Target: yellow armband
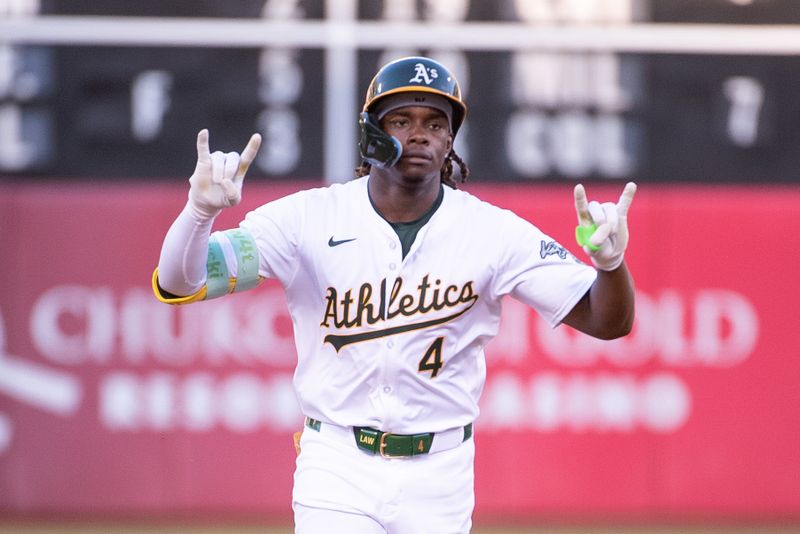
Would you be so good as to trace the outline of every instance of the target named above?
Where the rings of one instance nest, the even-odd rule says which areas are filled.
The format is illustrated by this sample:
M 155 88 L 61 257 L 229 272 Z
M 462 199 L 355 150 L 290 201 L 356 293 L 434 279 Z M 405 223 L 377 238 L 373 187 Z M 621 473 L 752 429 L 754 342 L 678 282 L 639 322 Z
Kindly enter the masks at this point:
M 189 304 L 195 302 L 201 301 L 206 299 L 207 288 L 205 285 L 198 291 L 192 295 L 180 297 L 178 296 L 167 296 L 160 287 L 158 283 L 158 268 L 156 268 L 153 273 L 152 278 L 152 288 L 154 293 L 158 300 L 164 303 L 174 305 Z

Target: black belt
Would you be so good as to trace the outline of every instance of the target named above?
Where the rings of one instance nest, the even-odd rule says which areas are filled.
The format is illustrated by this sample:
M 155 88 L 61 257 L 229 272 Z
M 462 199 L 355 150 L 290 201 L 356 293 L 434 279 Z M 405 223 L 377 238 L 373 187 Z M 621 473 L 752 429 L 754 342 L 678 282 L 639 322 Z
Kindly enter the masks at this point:
M 389 458 L 414 456 L 429 453 L 435 433 L 405 434 L 395 434 L 367 427 L 352 427 L 356 443 L 359 448 L 367 452 Z M 319 432 L 322 424 L 320 421 L 310 418 L 306 418 L 306 426 Z M 469 440 L 472 435 L 473 424 L 469 424 L 463 427 L 463 441 Z

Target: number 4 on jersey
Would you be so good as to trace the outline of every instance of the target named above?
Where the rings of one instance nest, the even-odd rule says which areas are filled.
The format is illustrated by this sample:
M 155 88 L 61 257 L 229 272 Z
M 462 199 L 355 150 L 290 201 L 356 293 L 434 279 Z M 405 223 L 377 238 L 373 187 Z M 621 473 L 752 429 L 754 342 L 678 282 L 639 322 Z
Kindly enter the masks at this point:
M 423 357 L 420 361 L 418 369 L 421 372 L 431 371 L 431 378 L 435 378 L 443 365 L 442 356 L 442 348 L 444 337 L 438 337 L 430 346 Z

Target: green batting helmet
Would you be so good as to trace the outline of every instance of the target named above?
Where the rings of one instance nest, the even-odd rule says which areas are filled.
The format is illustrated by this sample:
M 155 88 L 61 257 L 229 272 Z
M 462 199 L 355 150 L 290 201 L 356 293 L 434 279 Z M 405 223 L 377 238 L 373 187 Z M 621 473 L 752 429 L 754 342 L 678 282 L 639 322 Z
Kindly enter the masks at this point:
M 459 84 L 455 77 L 444 65 L 430 58 L 417 56 L 411 56 L 398 59 L 385 64 L 374 76 L 367 90 L 363 112 L 372 113 L 382 99 L 390 95 L 409 92 L 429 92 L 443 96 L 451 103 L 453 110 L 452 125 L 454 137 L 460 127 L 466 115 L 467 108 L 463 101 Z

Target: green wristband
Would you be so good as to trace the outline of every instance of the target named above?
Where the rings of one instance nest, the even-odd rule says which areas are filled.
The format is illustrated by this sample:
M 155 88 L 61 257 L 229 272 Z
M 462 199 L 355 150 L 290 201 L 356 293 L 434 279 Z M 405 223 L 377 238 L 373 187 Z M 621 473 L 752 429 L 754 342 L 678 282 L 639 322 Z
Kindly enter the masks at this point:
M 576 240 L 578 244 L 582 247 L 587 247 L 591 250 L 595 251 L 600 249 L 600 247 L 595 245 L 591 244 L 589 240 L 597 228 L 595 224 L 588 226 L 577 225 L 576 229 Z

